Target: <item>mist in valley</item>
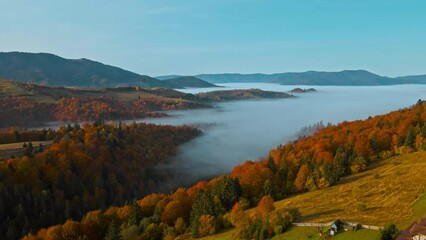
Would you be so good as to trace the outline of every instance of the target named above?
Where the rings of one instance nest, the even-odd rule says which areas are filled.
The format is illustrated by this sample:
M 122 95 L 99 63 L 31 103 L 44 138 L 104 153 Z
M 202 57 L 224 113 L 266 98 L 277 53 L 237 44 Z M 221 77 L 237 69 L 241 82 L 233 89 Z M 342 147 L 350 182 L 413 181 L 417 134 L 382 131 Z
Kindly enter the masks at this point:
M 233 167 L 248 160 L 257 160 L 266 156 L 270 150 L 297 138 L 298 132 L 303 128 L 321 121 L 325 124 L 329 122 L 335 124 L 347 120 L 363 119 L 413 105 L 419 99 L 426 98 L 426 85 L 396 85 L 395 86 L 357 87 L 315 86 L 318 92 L 293 94 L 297 97 L 273 100 L 239 101 L 217 103 L 213 109 L 178 111 L 169 112 L 171 117 L 155 119 L 145 119 L 141 121 L 159 124 L 184 125 L 194 125 L 204 131 L 203 135 L 181 146 L 177 157 L 168 165 L 160 167 L 167 169 L 179 178 L 171 184 L 182 184 L 186 185 L 198 180 L 212 177 L 216 175 L 230 172 Z M 224 84 L 225 88 L 220 89 L 238 89 L 259 88 L 263 90 L 282 91 L 286 92 L 298 86 L 286 86 L 274 84 L 254 84 L 238 83 L 236 84 Z M 213 90 L 214 89 L 186 89 L 185 92 L 194 93 Z M 164 189 L 169 184 L 165 183 Z

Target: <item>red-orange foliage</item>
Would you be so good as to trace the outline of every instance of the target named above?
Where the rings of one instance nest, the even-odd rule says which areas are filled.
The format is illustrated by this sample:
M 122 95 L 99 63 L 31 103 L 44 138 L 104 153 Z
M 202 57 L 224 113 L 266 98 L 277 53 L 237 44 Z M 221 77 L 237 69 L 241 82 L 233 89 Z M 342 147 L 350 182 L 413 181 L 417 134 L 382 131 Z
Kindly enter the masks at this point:
M 318 188 L 322 188 L 336 183 L 340 177 L 349 174 L 353 171 L 362 171 L 370 162 L 380 160 L 405 151 L 421 148 L 426 149 L 426 144 L 424 140 L 426 136 L 426 115 L 423 102 L 419 102 L 415 106 L 380 116 L 372 117 L 364 121 L 344 122 L 337 125 L 324 128 L 311 136 L 298 139 L 298 140 L 272 150 L 266 159 L 256 162 L 249 161 L 234 168 L 231 175 L 234 179 L 238 178 L 243 191 L 242 196 L 250 201 L 253 207 L 258 202 L 256 211 L 260 215 L 266 215 L 274 210 L 273 198 L 265 193 L 271 191 L 274 198 L 281 198 L 293 193 Z M 202 196 L 198 201 L 206 201 L 194 206 L 202 206 L 204 211 L 209 211 L 214 214 L 219 210 L 214 205 L 221 194 L 220 190 L 215 196 L 209 195 L 214 193 L 213 186 L 220 182 L 220 177 L 208 182 L 200 182 L 186 190 L 181 189 L 177 192 L 169 196 L 161 195 L 151 195 L 139 201 L 146 217 L 153 217 L 157 214 L 161 214 L 163 226 L 167 224 L 172 224 L 172 220 L 184 213 L 176 208 L 193 202 L 195 196 Z M 207 234 L 211 231 L 217 231 L 213 227 L 218 218 L 206 214 L 202 221 L 201 233 Z M 243 211 L 237 202 L 231 212 L 231 219 Z M 199 190 L 203 190 L 200 195 L 195 194 Z M 184 217 L 188 220 L 189 211 Z M 49 231 L 53 231 L 58 227 L 53 227 Z M 219 212 L 224 214 L 222 207 Z M 46 233 L 46 229 L 39 232 Z M 174 213 L 173 209 L 179 210 Z M 230 197 L 225 195 L 220 197 Z
M 256 208 L 256 213 L 260 216 L 265 216 L 269 214 L 271 212 L 275 210 L 274 201 L 272 197 L 268 195 L 266 196 L 264 196 L 259 202 Z
M 309 168 L 305 163 L 299 170 L 297 174 L 297 176 L 295 180 L 295 186 L 297 191 L 304 191 L 306 188 L 306 184 L 305 186 L 308 177 L 312 174 L 309 169 Z
M 156 117 L 163 116 L 166 114 L 155 112 L 163 110 L 178 110 L 205 107 L 202 103 L 183 100 L 181 99 L 172 99 L 159 97 L 143 98 L 130 102 L 121 101 L 108 95 L 98 96 L 78 96 L 68 97 L 70 96 L 60 98 L 56 101 L 39 101 L 35 98 L 23 96 L 18 97 L 0 96 L 0 128 L 13 127 L 25 127 L 38 126 L 47 122 L 60 121 L 91 121 L 100 119 L 105 120 L 132 119 L 148 117 Z
M 189 127 L 158 126 L 151 124 L 110 125 L 99 123 L 87 124 L 83 128 L 79 126 L 62 128 L 54 133 L 58 138 L 56 143 L 41 153 L 29 158 L 27 156 L 0 162 L 0 201 L 4 210 L 0 211 L 0 235 L 4 236 L 12 224 L 18 233 L 62 222 L 69 218 L 80 219 L 83 213 L 93 209 L 104 208 L 113 204 L 123 204 L 127 201 L 141 197 L 155 190 L 158 175 L 153 172 L 148 176 L 144 174 L 147 170 L 176 153 L 177 145 L 198 135 L 200 131 Z M 125 207 L 117 209 L 115 213 L 121 219 L 127 219 L 130 210 Z M 150 206 L 142 202 L 142 209 L 148 214 L 152 214 L 156 205 L 156 201 Z M 32 130 L 30 135 L 24 132 L 20 135 L 27 136 L 38 135 Z M 185 203 L 183 210 L 188 211 L 188 203 Z M 55 229 L 62 235 L 68 233 Z M 150 189 L 149 182 L 154 184 Z M 175 198 L 180 198 L 178 193 Z M 39 131 L 41 135 L 45 131 Z

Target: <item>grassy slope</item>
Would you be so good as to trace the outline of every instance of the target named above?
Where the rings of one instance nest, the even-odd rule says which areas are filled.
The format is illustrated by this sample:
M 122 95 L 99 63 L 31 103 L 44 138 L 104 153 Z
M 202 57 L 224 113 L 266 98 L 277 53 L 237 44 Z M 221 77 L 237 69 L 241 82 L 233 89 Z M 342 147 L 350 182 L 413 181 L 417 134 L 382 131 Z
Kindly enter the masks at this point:
M 0 160 L 10 159 L 13 154 L 16 157 L 20 157 L 24 155 L 23 143 L 29 143 L 27 142 L 18 142 L 20 143 L 0 144 Z M 48 147 L 54 142 L 52 141 L 33 141 L 32 143 L 35 150 L 39 149 L 39 144 L 42 144 L 44 148 Z
M 422 151 L 392 158 L 377 164 L 373 168 L 362 173 L 343 178 L 340 184 L 329 188 L 297 195 L 274 203 L 277 209 L 290 208 L 298 208 L 302 215 L 301 221 L 308 222 L 327 222 L 338 219 L 372 225 L 382 226 L 389 222 L 395 222 L 402 230 L 418 219 L 426 215 L 426 179 L 423 174 L 426 167 L 426 152 Z M 286 233 L 275 237 L 274 239 L 318 239 L 318 234 L 316 228 L 306 227 L 294 227 Z M 356 232 L 346 232 L 332 239 L 377 239 L 379 232 L 372 230 L 363 230 Z M 233 239 L 234 230 L 233 229 L 204 239 Z M 358 209 L 358 204 L 364 204 L 367 208 L 363 210 Z

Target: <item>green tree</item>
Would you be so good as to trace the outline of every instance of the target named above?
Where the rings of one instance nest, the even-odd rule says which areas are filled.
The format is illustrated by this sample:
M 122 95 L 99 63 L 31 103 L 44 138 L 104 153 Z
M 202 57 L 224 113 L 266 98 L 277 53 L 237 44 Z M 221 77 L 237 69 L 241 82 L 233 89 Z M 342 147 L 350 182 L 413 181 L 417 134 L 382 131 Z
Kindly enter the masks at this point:
M 348 156 L 343 146 L 341 144 L 336 151 L 334 158 L 334 163 L 336 170 L 335 170 L 339 176 L 345 175 L 348 171 L 349 165 L 348 160 Z
M 392 223 L 388 223 L 390 224 L 386 224 L 383 230 L 381 230 L 380 237 L 381 240 L 393 240 L 397 238 L 399 234 L 399 232 L 396 225 Z
M 273 190 L 273 186 L 270 180 L 269 179 L 265 181 L 264 184 L 263 188 L 265 196 L 266 195 L 268 195 L 273 196 L 274 192 Z
M 222 177 L 214 186 L 213 185 L 211 190 L 212 194 L 213 195 L 218 197 L 222 205 L 228 210 L 230 210 L 233 206 L 238 201 L 242 194 L 241 186 L 240 186 L 238 178 L 233 178 L 229 176 L 224 176 L 226 177 Z
M 277 171 L 277 167 L 272 157 L 270 155 L 268 159 L 268 163 L 267 165 L 270 170 L 274 173 L 278 172 Z
M 141 208 L 137 202 L 135 200 L 131 205 L 131 209 L 129 218 L 129 222 L 132 226 L 133 225 L 139 226 L 140 222 L 141 221 L 143 217 L 143 213 Z
M 118 220 L 116 216 L 114 216 L 111 221 L 109 225 L 107 233 L 104 239 L 107 240 L 121 240 L 122 236 L 121 235 L 120 225 Z
M 410 147 L 414 147 L 415 140 L 416 136 L 414 131 L 412 127 L 410 127 L 407 133 L 404 143 L 404 145 Z
M 191 235 L 193 237 L 197 237 L 199 236 L 198 232 L 199 228 L 200 221 L 199 223 L 200 218 L 202 215 L 206 215 L 217 216 L 217 211 L 214 204 L 213 198 L 210 192 L 204 191 L 199 191 L 196 195 L 193 203 L 192 208 L 190 215 L 190 219 Z

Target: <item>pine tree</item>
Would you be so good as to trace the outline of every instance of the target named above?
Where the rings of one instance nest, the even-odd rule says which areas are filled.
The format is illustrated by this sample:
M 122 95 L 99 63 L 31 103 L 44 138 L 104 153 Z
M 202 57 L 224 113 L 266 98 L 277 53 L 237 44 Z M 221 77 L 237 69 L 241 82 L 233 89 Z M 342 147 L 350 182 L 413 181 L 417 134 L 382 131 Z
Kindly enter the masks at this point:
M 116 216 L 114 216 L 111 221 L 109 225 L 107 233 L 104 239 L 105 240 L 120 240 L 122 239 L 120 227 L 118 220 Z
M 273 196 L 274 192 L 273 190 L 273 186 L 270 180 L 269 179 L 265 181 L 263 186 L 264 194 L 264 195 L 268 195 Z
M 338 173 L 335 173 L 339 176 L 342 176 L 347 173 L 349 169 L 348 158 L 348 157 L 342 145 L 340 145 L 336 151 L 334 159 L 335 171 Z
M 143 213 L 141 208 L 137 202 L 135 200 L 131 205 L 131 210 L 129 218 L 129 222 L 132 226 L 133 225 L 139 226 L 140 222 L 141 221 L 143 217 Z
M 199 220 L 202 215 L 211 215 L 216 217 L 218 214 L 214 204 L 213 198 L 211 194 L 209 192 L 205 191 L 199 191 L 196 195 L 193 203 L 192 208 L 190 215 L 191 236 L 194 237 L 198 237 Z
M 416 137 L 414 131 L 412 127 L 410 127 L 407 133 L 405 140 L 404 145 L 408 147 L 414 147 L 415 139 Z
M 238 201 L 242 194 L 241 186 L 240 186 L 238 178 L 233 178 L 229 176 L 224 176 L 226 177 L 223 177 L 213 186 L 211 190 L 213 195 L 218 197 L 220 200 L 222 205 L 228 210 L 230 210 L 237 201 Z
M 270 156 L 268 160 L 268 168 L 274 173 L 278 172 L 277 171 L 277 167 L 272 157 Z

